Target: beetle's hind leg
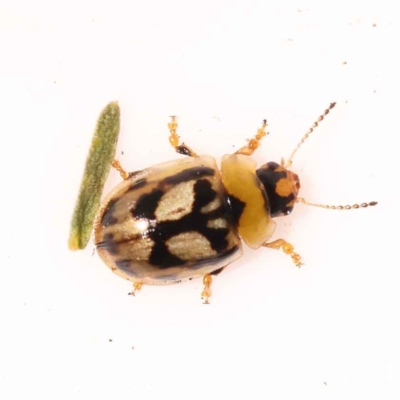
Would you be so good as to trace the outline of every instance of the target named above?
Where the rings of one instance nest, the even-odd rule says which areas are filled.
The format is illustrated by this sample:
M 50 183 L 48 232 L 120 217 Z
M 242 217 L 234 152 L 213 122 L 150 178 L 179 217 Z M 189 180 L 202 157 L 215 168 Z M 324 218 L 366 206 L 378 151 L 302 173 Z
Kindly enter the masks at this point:
M 293 261 L 297 267 L 301 267 L 303 264 L 301 260 L 301 256 L 298 253 L 294 252 L 294 246 L 282 239 L 278 239 L 274 241 L 269 243 L 264 243 L 262 247 L 266 247 L 279 250 L 280 249 L 282 249 L 284 253 L 290 255 Z
M 266 131 L 267 123 L 267 122 L 264 118 L 262 126 L 257 130 L 257 134 L 253 138 L 248 140 L 248 144 L 239 149 L 235 154 L 250 155 L 252 155 L 257 148 L 259 147 L 261 139 L 267 135 L 269 133 Z
M 144 285 L 140 282 L 134 282 L 133 284 L 133 288 L 131 292 L 128 293 L 128 295 L 135 296 L 137 292 L 141 290 L 143 286 Z
M 186 145 L 183 143 L 179 144 L 179 135 L 176 133 L 178 125 L 176 120 L 176 116 L 171 116 L 171 121 L 168 125 L 168 126 L 170 133 L 169 140 L 170 144 L 174 147 L 176 152 L 180 154 L 185 155 L 192 157 L 197 157 L 198 155 L 191 149 Z
M 204 304 L 209 304 L 209 299 L 212 295 L 211 286 L 212 281 L 212 277 L 210 274 L 206 274 L 203 278 L 204 289 L 203 290 L 201 294 L 202 299 L 204 300 Z

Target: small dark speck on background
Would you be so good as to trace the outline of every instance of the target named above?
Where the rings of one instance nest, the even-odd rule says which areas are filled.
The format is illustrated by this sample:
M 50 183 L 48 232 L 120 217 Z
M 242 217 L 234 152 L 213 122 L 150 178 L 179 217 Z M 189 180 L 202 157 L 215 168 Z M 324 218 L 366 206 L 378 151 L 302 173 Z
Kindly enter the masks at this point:
M 373 22 L 372 27 L 376 27 L 377 25 L 378 24 L 374 23 Z
M 133 350 L 136 348 L 133 346 L 130 348 Z
M 112 342 L 114 340 L 110 339 L 109 338 L 109 342 Z
M 343 61 L 342 63 L 343 65 L 347 65 L 347 61 Z
M 124 155 L 124 151 L 121 151 L 121 155 Z

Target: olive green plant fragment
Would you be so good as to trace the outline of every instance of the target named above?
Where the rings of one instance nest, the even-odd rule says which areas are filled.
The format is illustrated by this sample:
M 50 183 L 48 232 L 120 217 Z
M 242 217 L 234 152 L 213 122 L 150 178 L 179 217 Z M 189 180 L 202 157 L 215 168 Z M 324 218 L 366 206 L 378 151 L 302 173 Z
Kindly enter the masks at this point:
M 72 219 L 69 239 L 68 244 L 70 250 L 84 249 L 89 241 L 93 226 L 94 219 L 100 205 L 100 201 L 104 185 L 110 170 L 115 153 L 117 144 L 120 126 L 120 110 L 117 102 L 110 102 L 103 110 L 98 119 L 91 146 L 87 159 L 83 177 L 81 183 L 79 194 L 75 207 Z

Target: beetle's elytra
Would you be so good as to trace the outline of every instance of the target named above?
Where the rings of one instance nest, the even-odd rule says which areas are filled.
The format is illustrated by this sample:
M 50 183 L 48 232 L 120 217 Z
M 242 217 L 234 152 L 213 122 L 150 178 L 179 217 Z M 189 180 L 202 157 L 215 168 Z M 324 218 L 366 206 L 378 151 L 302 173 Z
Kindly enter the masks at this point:
M 252 249 L 263 247 L 281 249 L 291 257 L 296 266 L 302 265 L 300 256 L 295 252 L 293 246 L 282 239 L 269 242 L 275 230 L 274 218 L 290 214 L 295 204 L 299 202 L 326 208 L 341 209 L 357 208 L 377 205 L 376 201 L 352 206 L 326 206 L 309 203 L 298 197 L 300 182 L 297 175 L 289 170 L 294 155 L 302 143 L 336 104 L 332 103 L 306 133 L 287 161 L 266 163 L 258 168 L 251 155 L 259 147 L 260 141 L 267 133 L 265 120 L 253 139 L 234 154 L 224 156 L 219 170 L 215 160 L 209 156 L 199 156 L 187 146 L 179 143 L 176 118 L 172 116 L 169 141 L 176 151 L 186 157 L 154 166 L 131 174 L 124 171 L 118 161 L 114 160 L 113 165 L 121 174 L 123 181 L 112 190 L 101 204 L 94 223 L 94 240 L 98 253 L 107 266 L 118 275 L 133 282 L 136 290 L 143 285 L 162 285 L 175 283 L 194 278 L 202 277 L 205 286 L 202 295 L 206 304 L 211 294 L 211 275 L 218 273 L 242 254 L 242 240 Z
M 125 278 L 143 283 L 160 285 L 178 282 L 185 279 L 204 276 L 227 265 L 241 255 L 241 242 L 227 202 L 226 195 L 216 163 L 211 157 L 203 156 L 169 162 L 146 169 L 128 178 L 118 185 L 105 200 L 95 224 L 95 242 L 99 255 L 112 270 Z

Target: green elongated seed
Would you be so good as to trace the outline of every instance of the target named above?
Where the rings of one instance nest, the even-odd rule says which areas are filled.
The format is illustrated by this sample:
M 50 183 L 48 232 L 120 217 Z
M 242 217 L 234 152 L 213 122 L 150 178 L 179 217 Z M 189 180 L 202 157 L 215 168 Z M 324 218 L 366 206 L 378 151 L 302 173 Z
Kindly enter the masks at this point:
M 110 102 L 103 110 L 98 119 L 91 146 L 87 159 L 78 197 L 75 207 L 71 223 L 70 233 L 68 244 L 70 250 L 84 249 L 89 241 L 93 225 L 94 219 L 100 205 L 100 201 L 106 179 L 109 173 L 116 149 L 120 126 L 120 110 L 117 102 Z

